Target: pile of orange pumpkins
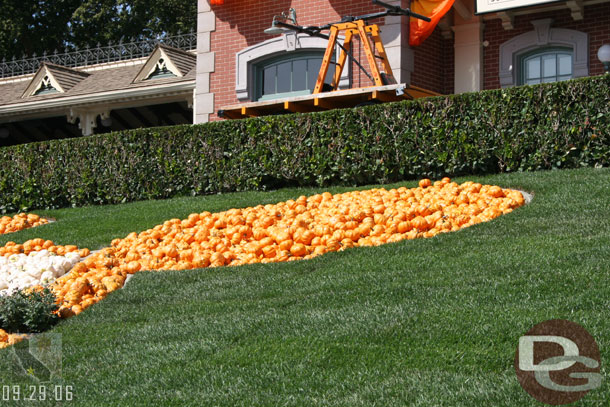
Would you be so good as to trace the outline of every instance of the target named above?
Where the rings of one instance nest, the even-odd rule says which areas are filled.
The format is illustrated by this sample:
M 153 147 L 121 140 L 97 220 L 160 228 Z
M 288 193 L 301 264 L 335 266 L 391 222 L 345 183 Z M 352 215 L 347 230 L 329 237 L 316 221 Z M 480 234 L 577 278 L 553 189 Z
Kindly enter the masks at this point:
M 288 261 L 306 259 L 356 246 L 373 246 L 421 237 L 432 237 L 438 234 L 453 231 L 495 218 L 524 204 L 525 200 L 521 192 L 490 185 L 468 182 L 459 185 L 446 178 L 433 183 L 428 179 L 421 180 L 418 188 L 375 189 L 342 193 L 333 195 L 327 192 L 284 202 L 214 213 L 206 212 L 190 214 L 187 219 L 172 219 L 141 233 L 130 233 L 126 238 L 113 240 L 111 246 L 91 255 L 52 285 L 60 305 L 60 316 L 67 317 L 77 314 L 104 298 L 109 293 L 122 287 L 128 275 L 144 270 L 182 270 L 199 268 Z
M 0 217 L 0 234 L 3 234 L 15 232 L 25 229 L 42 225 L 48 223 L 48 220 L 39 216 L 35 214 L 20 213 L 12 217 L 6 216 Z
M 9 256 L 13 254 L 24 254 L 28 255 L 32 252 L 38 252 L 42 250 L 46 250 L 57 255 L 62 256 L 68 253 L 77 252 L 83 258 L 89 256 L 90 250 L 86 248 L 80 249 L 74 245 L 56 245 L 50 240 L 45 240 L 40 238 L 36 238 L 27 241 L 22 244 L 18 244 L 12 241 L 7 242 L 4 247 L 0 247 L 0 256 Z
M 374 246 L 402 240 L 429 237 L 471 226 L 510 212 L 526 202 L 520 191 L 466 181 L 459 185 L 447 178 L 432 183 L 429 179 L 420 180 L 418 188 L 374 189 L 348 192 L 334 195 L 328 192 L 278 203 L 225 211 L 217 213 L 204 212 L 191 214 L 185 219 L 171 219 L 151 229 L 138 233 L 134 232 L 122 239 L 114 239 L 110 246 L 92 254 L 86 249 L 79 249 L 75 246 L 56 246 L 49 240 L 34 239 L 21 244 L 10 242 L 0 249 L 0 257 L 44 249 L 60 254 L 78 250 L 84 260 L 74 266 L 71 271 L 53 282 L 50 287 L 57 298 L 60 316 L 64 318 L 77 314 L 123 286 L 128 275 L 144 270 L 183 270 L 187 269 L 289 261 L 309 258 L 358 246 Z M 0 347 L 9 340 L 0 334 Z

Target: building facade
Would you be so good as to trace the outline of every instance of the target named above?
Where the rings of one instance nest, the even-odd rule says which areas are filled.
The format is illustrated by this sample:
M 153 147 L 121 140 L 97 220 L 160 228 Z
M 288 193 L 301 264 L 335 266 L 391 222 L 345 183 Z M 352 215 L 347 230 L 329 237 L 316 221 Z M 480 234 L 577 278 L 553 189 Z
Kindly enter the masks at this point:
M 85 136 L 109 131 L 220 120 L 219 110 L 244 103 L 279 99 L 311 94 L 328 40 L 292 31 L 268 34 L 274 18 L 295 19 L 300 26 L 319 26 L 340 21 L 343 17 L 364 15 L 385 10 L 368 0 L 198 0 L 197 32 L 167 38 L 165 45 L 155 41 L 122 44 L 26 59 L 0 61 L 0 146 L 52 139 Z M 402 16 L 385 16 L 369 21 L 378 25 L 396 82 L 441 94 L 450 94 L 555 81 L 604 74 L 604 67 L 596 54 L 602 45 L 610 46 L 610 0 L 570 0 L 566 1 L 528 0 L 455 0 L 451 9 L 422 44 L 416 47 L 409 46 L 409 18 Z M 351 57 L 339 81 L 339 89 L 367 87 L 372 85 L 362 46 L 355 40 Z M 410 0 L 387 0 L 389 4 L 410 7 Z
M 561 80 L 602 74 L 604 69 L 596 54 L 602 45 L 610 43 L 610 0 L 571 0 L 529 5 L 482 14 L 477 12 L 476 0 L 456 0 L 451 11 L 445 15 L 431 36 L 419 47 L 410 47 L 408 41 L 408 17 L 389 16 L 372 21 L 378 24 L 397 81 L 443 94 L 459 93 Z M 271 24 L 272 18 L 292 8 L 296 11 L 298 24 L 318 26 L 338 21 L 344 16 L 356 16 L 383 10 L 368 0 L 223 0 L 213 5 L 207 0 L 198 0 L 197 79 L 195 97 L 195 123 L 219 119 L 217 112 L 225 106 L 272 97 L 295 94 L 294 89 L 302 91 L 312 83 L 292 83 L 287 77 L 310 77 L 319 65 L 314 63 L 326 46 L 324 40 L 291 33 L 271 35 L 264 32 Z M 341 83 L 343 87 L 358 87 L 371 85 L 370 81 L 353 61 Z M 409 0 L 394 0 L 387 3 L 408 7 Z M 357 46 L 353 52 L 354 57 L 363 56 Z

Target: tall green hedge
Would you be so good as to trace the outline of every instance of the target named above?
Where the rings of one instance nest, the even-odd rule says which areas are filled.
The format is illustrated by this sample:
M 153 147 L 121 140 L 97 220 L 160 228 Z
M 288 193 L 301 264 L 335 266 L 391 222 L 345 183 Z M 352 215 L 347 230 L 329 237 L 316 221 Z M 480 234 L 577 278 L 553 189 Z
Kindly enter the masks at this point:
M 8 212 L 26 208 L 52 208 L 91 204 L 103 204 L 182 195 L 271 188 L 292 185 L 316 185 L 377 183 L 422 177 L 590 166 L 608 166 L 610 162 L 610 75 L 550 84 L 489 91 L 310 114 L 298 114 L 209 123 L 204 125 L 143 129 L 81 138 L 20 145 L 0 149 L 0 211 Z

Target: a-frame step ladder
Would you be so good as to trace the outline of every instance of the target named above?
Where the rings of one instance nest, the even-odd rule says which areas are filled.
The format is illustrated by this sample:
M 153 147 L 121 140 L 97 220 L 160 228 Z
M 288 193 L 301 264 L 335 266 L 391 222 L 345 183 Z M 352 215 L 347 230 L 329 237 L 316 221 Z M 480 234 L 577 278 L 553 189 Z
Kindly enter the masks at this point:
M 375 24 L 367 25 L 364 20 L 356 20 L 356 21 L 331 24 L 328 44 L 323 59 L 313 94 L 317 94 L 327 90 L 323 89 L 324 83 L 335 49 L 338 38 L 340 32 L 344 32 L 345 38 L 338 61 L 336 62 L 335 71 L 331 85 L 331 91 L 337 90 L 342 72 L 346 64 L 348 55 L 351 54 L 352 46 L 352 41 L 355 35 L 359 36 L 361 45 L 364 49 L 371 73 L 370 75 L 365 71 L 375 86 L 382 86 L 396 83 L 380 35 L 378 26 Z M 377 62 L 378 58 L 381 62 L 383 70 L 380 72 Z M 372 40 L 374 48 L 370 45 Z

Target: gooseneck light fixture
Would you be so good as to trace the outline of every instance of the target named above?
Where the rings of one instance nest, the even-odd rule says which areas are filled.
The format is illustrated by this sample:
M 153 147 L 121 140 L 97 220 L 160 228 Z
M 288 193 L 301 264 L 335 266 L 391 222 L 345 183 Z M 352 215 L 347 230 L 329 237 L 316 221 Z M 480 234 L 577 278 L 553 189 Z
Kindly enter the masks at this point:
M 282 27 L 278 25 L 278 21 L 284 21 L 282 22 L 290 21 L 293 25 L 297 25 L 296 19 L 297 19 L 296 15 L 296 11 L 294 8 L 290 8 L 288 12 L 289 13 L 283 12 L 279 15 L 274 16 L 271 27 L 264 30 L 264 33 L 272 35 L 285 33 L 291 31 L 289 28 Z
M 602 63 L 604 67 L 604 69 L 607 74 L 610 73 L 610 44 L 603 44 L 599 49 L 597 54 L 598 58 Z

